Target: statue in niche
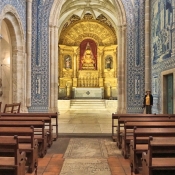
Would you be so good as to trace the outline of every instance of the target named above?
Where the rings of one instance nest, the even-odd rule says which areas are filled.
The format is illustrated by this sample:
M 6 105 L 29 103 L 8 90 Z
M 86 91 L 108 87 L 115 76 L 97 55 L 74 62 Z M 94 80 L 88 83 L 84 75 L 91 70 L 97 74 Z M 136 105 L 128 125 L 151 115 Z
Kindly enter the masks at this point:
M 65 64 L 65 69 L 71 69 L 71 64 L 72 60 L 70 55 L 66 55 L 68 56 L 65 56 L 65 62 L 64 60 Z
M 87 46 L 81 61 L 82 65 L 82 69 L 87 70 L 94 70 L 95 68 L 95 59 L 94 58 L 91 50 L 89 44 L 87 44 Z
M 105 60 L 105 68 L 108 69 L 112 69 L 112 57 L 111 56 L 107 56 L 107 58 Z

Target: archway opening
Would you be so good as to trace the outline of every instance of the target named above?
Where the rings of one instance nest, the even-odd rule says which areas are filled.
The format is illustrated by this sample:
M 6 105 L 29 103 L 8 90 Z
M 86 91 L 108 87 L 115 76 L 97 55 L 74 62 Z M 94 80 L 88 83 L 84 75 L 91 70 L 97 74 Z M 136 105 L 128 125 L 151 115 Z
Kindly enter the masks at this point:
M 66 21 L 61 31 L 59 41 L 59 68 L 58 72 L 59 78 L 59 93 L 58 95 L 59 99 L 117 99 L 117 89 L 118 91 L 117 82 L 117 39 L 116 32 L 114 28 L 110 22 L 105 16 L 101 14 L 94 19 L 93 15 L 89 13 L 85 13 L 85 14 L 81 19 L 79 16 L 73 15 L 71 17 L 68 21 Z
M 94 3 L 87 1 L 81 1 L 77 0 L 72 2 L 63 0 L 58 2 L 54 1 L 53 7 L 51 11 L 49 22 L 50 30 L 50 51 L 51 55 L 50 70 L 51 75 L 55 76 L 51 78 L 50 85 L 51 89 L 50 94 L 50 109 L 58 108 L 57 107 L 58 93 L 60 98 L 60 93 L 58 90 L 60 86 L 61 88 L 61 83 L 60 79 L 65 71 L 60 71 L 61 68 L 66 65 L 64 61 L 67 59 L 64 56 L 69 56 L 74 55 L 70 58 L 72 58 L 71 66 L 76 66 L 77 69 L 80 64 L 74 65 L 75 61 L 75 54 L 77 58 L 77 55 L 81 52 L 77 52 L 79 46 L 78 44 L 72 48 L 71 54 L 66 54 L 63 56 L 63 52 L 60 50 L 63 49 L 65 53 L 65 50 L 71 45 L 60 44 L 60 39 L 62 35 L 63 28 L 68 24 L 73 25 L 73 23 L 78 25 L 77 16 L 82 20 L 84 16 L 90 16 L 91 20 L 96 18 L 102 14 L 111 23 L 115 30 L 114 35 L 118 36 L 117 41 L 117 51 L 115 57 L 111 57 L 108 53 L 101 64 L 107 69 L 115 66 L 118 68 L 114 73 L 114 76 L 116 76 L 116 85 L 118 88 L 113 91 L 118 94 L 117 97 L 118 101 L 120 101 L 118 107 L 120 113 L 125 111 L 126 105 L 125 106 L 126 98 L 126 86 L 125 82 L 126 74 L 126 69 L 125 65 L 126 61 L 126 25 L 126 14 L 122 2 L 117 0 L 109 1 L 103 1 L 94 5 Z M 74 88 L 74 84 L 78 84 L 78 79 L 72 82 L 66 84 L 63 80 L 63 85 L 65 89 L 61 93 L 63 93 L 62 98 L 67 95 L 73 94 L 68 93 L 73 86 Z M 78 72 L 70 71 L 70 70 L 66 72 L 68 72 L 74 76 Z M 89 37 L 83 39 L 93 39 L 98 45 L 98 43 L 95 38 L 90 37 Z M 112 91 L 108 83 L 108 93 Z M 59 43 L 59 49 L 54 43 Z M 72 39 L 70 34 L 67 40 Z M 110 62 L 110 65 L 109 63 L 112 58 L 116 58 Z M 104 75 L 99 75 L 100 79 Z M 79 84 L 83 84 L 81 79 Z M 79 41 L 79 45 L 80 44 L 83 40 Z M 107 64 L 104 66 L 105 60 Z M 79 35 L 81 40 L 82 35 Z M 72 18 L 73 15 L 76 18 Z M 75 32 L 79 32 L 76 29 Z M 78 60 L 77 63 L 81 63 Z M 116 109 L 117 112 L 117 106 Z
M 12 103 L 17 103 L 21 102 L 22 106 L 21 107 L 21 111 L 26 111 L 25 98 L 25 67 L 24 69 L 25 61 L 25 52 L 24 35 L 23 28 L 15 9 L 9 5 L 6 5 L 3 10 L 2 17 L 0 20 L 1 40 L 0 45 L 0 49 L 2 54 L 0 60 L 1 68 L 0 72 L 1 72 L 2 85 L 1 89 L 2 93 L 1 99 L 3 103 L 2 104 L 2 109 L 5 104 Z
M 12 103 L 12 89 L 11 82 L 12 78 L 11 71 L 11 66 L 12 48 L 11 38 L 10 34 L 9 27 L 6 20 L 3 20 L 1 26 L 1 32 L 2 36 L 1 41 L 1 58 L 0 62 L 1 66 L 1 77 L 2 81 L 1 94 L 1 98 L 3 102 L 2 105 L 10 103 Z

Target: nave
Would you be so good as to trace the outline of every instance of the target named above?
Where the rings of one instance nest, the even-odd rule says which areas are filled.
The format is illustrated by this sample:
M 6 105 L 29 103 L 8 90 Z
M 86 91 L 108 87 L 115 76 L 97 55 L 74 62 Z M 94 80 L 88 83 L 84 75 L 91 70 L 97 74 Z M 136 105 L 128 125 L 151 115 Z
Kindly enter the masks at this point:
M 111 126 L 112 122 L 111 117 L 112 111 L 106 110 L 98 111 L 100 110 L 60 110 L 58 118 L 58 126 L 59 136 L 57 140 L 58 141 L 54 141 L 52 147 L 48 149 L 47 153 L 44 158 L 39 158 L 38 162 L 38 166 L 37 175 L 96 175 L 130 175 L 131 173 L 129 159 L 124 159 L 122 155 L 115 142 L 113 142 L 111 135 Z
M 120 175 L 129 175 L 131 174 L 130 170 L 130 166 L 129 159 L 124 159 L 122 155 L 121 156 L 121 151 L 117 148 L 116 143 L 112 141 L 111 137 L 81 137 L 81 133 L 78 137 L 59 137 L 57 141 L 53 143 L 52 147 L 48 151 L 44 158 L 39 158 L 38 162 L 38 166 L 37 175 Z M 36 175 L 29 173 L 25 175 Z

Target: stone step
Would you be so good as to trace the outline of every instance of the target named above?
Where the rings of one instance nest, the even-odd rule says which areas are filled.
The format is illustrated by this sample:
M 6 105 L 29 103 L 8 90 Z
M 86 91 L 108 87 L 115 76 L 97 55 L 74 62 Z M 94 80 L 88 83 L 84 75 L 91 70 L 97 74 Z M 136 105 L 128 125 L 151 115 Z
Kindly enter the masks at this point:
M 80 110 L 87 109 L 98 109 L 96 110 L 101 109 L 99 110 L 103 109 L 107 108 L 105 106 L 105 101 L 103 100 L 91 100 L 87 99 L 89 100 L 75 99 L 77 100 L 71 100 L 70 105 L 70 109 L 82 109 Z

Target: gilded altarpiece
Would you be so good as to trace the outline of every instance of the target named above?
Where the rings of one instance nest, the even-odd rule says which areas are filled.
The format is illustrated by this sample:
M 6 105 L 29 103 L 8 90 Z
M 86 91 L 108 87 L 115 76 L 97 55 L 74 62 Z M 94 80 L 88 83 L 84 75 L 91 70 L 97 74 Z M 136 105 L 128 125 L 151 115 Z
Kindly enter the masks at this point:
M 81 88 L 87 89 L 87 93 L 89 93 L 88 89 L 96 88 L 102 89 L 103 94 L 102 97 L 108 99 L 110 98 L 115 99 L 117 98 L 117 45 L 117 41 L 116 37 L 113 32 L 109 27 L 94 20 L 80 20 L 79 23 L 72 25 L 66 29 L 61 33 L 59 48 L 59 82 L 59 98 L 74 98 L 74 91 L 78 89 L 78 88 L 83 89 Z M 78 31 L 79 35 L 76 35 Z M 99 35 L 97 36 L 97 32 Z

